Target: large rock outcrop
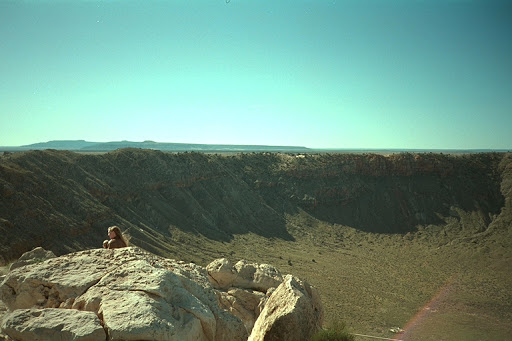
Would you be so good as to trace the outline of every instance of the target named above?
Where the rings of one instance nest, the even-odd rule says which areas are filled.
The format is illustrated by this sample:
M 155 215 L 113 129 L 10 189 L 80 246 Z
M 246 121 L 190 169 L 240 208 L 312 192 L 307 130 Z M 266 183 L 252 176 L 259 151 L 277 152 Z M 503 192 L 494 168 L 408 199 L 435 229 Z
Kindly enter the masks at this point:
M 310 337 L 320 329 L 323 318 L 323 310 L 319 294 L 316 289 L 312 287 L 307 283 L 291 275 L 287 275 L 283 281 L 272 294 L 266 303 L 253 328 L 248 341 L 292 340 L 303 340 L 305 335 Z
M 276 268 L 268 264 L 260 264 L 248 263 L 243 259 L 233 265 L 229 260 L 222 258 L 214 261 L 207 266 L 208 273 L 210 280 L 216 288 L 223 289 L 227 289 L 231 287 L 238 287 L 246 289 L 251 289 L 265 292 L 272 287 L 276 287 L 282 282 L 283 278 Z
M 206 268 L 156 256 L 135 247 L 114 250 L 96 249 L 78 252 L 17 268 L 9 273 L 0 286 L 0 298 L 10 311 L 4 316 L 1 326 L 3 333 L 16 340 L 56 339 L 61 340 L 189 340 L 227 341 L 248 340 L 249 334 L 253 340 L 267 340 L 266 334 L 276 335 L 276 329 L 296 330 L 295 334 L 282 333 L 280 340 L 307 340 L 322 324 L 322 308 L 315 290 L 298 279 L 287 276 L 284 281 L 278 270 L 269 265 L 238 262 L 233 266 L 226 260 L 216 260 Z M 220 286 L 216 279 L 228 270 L 237 276 Z M 274 313 L 265 313 L 266 304 L 273 304 L 272 311 L 283 311 L 283 316 L 298 315 L 291 318 L 276 318 Z M 291 282 L 300 284 L 292 286 L 291 291 L 280 287 L 289 288 Z M 279 321 L 275 328 L 270 327 L 275 321 Z M 281 298 L 283 289 L 287 294 Z
M 19 267 L 35 263 L 41 262 L 48 259 L 57 257 L 52 251 L 45 250 L 41 247 L 37 247 L 32 250 L 25 252 L 19 259 L 11 264 L 9 268 L 11 271 Z
M 273 290 L 282 283 L 283 278 L 279 271 L 271 265 L 267 264 L 260 264 L 248 263 L 242 260 L 233 265 L 229 260 L 224 258 L 215 260 L 207 266 L 208 276 L 214 288 L 219 289 L 218 294 L 219 304 L 225 309 L 242 320 L 247 330 L 251 331 L 267 300 Z
M 47 309 L 19 309 L 15 310 L 6 316 L 2 328 L 13 340 L 40 340 L 83 341 L 96 341 L 105 339 L 105 332 L 97 316 L 92 312 L 49 308 Z

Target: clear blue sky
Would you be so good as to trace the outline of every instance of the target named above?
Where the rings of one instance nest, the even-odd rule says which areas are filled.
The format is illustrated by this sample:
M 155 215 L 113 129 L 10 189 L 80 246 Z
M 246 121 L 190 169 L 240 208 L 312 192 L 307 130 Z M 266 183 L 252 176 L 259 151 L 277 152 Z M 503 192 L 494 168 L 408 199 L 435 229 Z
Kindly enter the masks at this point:
M 52 140 L 81 139 L 100 142 L 122 140 L 142 141 L 305 146 L 315 148 L 471 148 L 512 149 L 512 2 L 487 0 L 329 0 L 122 0 L 97 1 L 93 0 L 0 0 L 0 146 L 21 145 Z

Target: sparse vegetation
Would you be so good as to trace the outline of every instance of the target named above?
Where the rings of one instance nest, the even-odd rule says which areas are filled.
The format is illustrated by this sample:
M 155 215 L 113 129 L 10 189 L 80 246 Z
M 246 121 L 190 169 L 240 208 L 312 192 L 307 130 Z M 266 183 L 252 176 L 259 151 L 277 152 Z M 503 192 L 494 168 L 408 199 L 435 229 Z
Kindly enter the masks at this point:
M 333 325 L 333 326 L 323 330 L 319 332 L 312 337 L 311 341 L 354 341 L 355 339 L 354 335 L 350 334 L 346 329 L 344 323 L 338 322 Z
M 9 268 L 12 263 L 10 263 L 4 266 L 0 266 L 0 276 L 6 275 L 9 271 Z

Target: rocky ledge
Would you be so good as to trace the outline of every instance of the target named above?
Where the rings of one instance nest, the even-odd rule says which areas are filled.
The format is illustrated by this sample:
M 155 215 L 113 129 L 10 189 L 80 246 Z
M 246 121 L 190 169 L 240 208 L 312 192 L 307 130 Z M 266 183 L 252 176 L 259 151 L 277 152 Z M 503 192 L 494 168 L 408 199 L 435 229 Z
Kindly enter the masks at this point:
M 317 290 L 305 282 L 291 275 L 283 276 L 275 267 L 265 264 L 250 264 L 242 260 L 234 264 L 225 259 L 216 260 L 206 267 L 156 256 L 136 247 L 130 247 L 116 250 L 92 249 L 43 260 L 16 268 L 9 272 L 0 284 L 0 298 L 8 309 L 1 322 L 1 335 L 7 340 L 129 340 L 230 340 L 309 340 L 313 334 L 321 328 L 323 317 L 323 309 Z

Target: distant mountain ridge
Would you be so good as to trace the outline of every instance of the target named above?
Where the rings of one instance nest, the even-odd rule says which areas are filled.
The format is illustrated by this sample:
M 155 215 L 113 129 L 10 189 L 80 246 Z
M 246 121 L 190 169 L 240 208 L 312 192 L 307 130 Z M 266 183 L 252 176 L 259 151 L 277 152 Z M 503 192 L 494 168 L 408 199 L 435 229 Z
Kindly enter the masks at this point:
M 484 148 L 460 149 L 444 149 L 390 148 L 311 148 L 300 146 L 247 145 L 221 144 L 171 143 L 173 142 L 157 142 L 149 140 L 140 142 L 123 140 L 124 141 L 94 142 L 82 140 L 53 140 L 46 142 L 41 142 L 27 145 L 17 146 L 0 146 L 0 152 L 17 152 L 35 150 L 45 150 L 49 149 L 60 150 L 65 150 L 77 152 L 107 152 L 125 148 L 147 149 L 174 152 L 185 152 L 189 151 L 204 152 L 269 152 L 314 153 L 318 152 L 331 153 L 373 153 L 382 154 L 407 153 L 441 153 L 460 154 L 475 153 L 498 152 L 510 152 L 510 149 L 488 149 Z
M 125 148 L 134 148 L 181 152 L 186 151 L 221 152 L 239 152 L 266 151 L 281 152 L 285 151 L 296 152 L 302 152 L 309 151 L 309 148 L 301 146 L 283 146 L 261 145 L 240 145 L 218 144 L 206 144 L 157 142 L 148 140 L 141 142 L 127 141 L 93 142 L 82 140 L 55 140 L 51 141 L 13 147 L 2 147 L 2 150 L 7 151 L 43 150 L 48 149 L 90 152 L 105 152 Z

